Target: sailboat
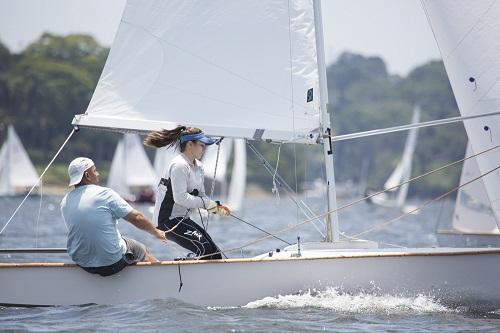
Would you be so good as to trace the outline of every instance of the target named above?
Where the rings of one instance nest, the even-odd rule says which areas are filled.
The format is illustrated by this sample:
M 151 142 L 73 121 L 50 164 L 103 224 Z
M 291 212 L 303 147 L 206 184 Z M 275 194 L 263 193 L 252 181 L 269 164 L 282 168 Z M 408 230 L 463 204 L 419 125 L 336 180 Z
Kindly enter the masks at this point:
M 167 147 L 163 147 L 156 149 L 153 165 L 154 170 L 159 179 L 160 178 L 166 173 L 166 169 L 171 161 L 176 155 L 177 154 L 174 149 L 170 149 Z
M 144 150 L 140 138 L 137 134 L 126 133 L 119 142 L 115 151 L 111 165 L 107 185 L 123 197 L 132 202 L 152 202 L 154 193 L 152 189 L 158 184 L 159 178 L 156 174 Z
M 13 126 L 9 124 L 7 134 L 7 138 L 0 151 L 0 196 L 9 196 L 25 194 L 31 187 L 38 184 L 38 175 L 22 143 Z
M 88 109 L 73 119 L 74 126 L 140 132 L 169 128 L 182 124 L 202 128 L 208 135 L 283 143 L 322 144 L 325 158 L 328 211 L 325 215 L 326 237 L 325 242 L 299 243 L 254 257 L 216 260 L 166 261 L 156 264 L 139 263 L 107 278 L 89 274 L 72 264 L 54 263 L 0 264 L 0 303 L 42 305 L 101 303 L 121 303 L 143 299 L 174 298 L 197 305 L 238 306 L 260 298 L 315 288 L 335 287 L 347 292 L 376 290 L 380 293 L 403 295 L 429 294 L 444 302 L 499 306 L 500 248 L 379 248 L 377 243 L 363 240 L 340 239 L 336 206 L 332 142 L 339 138 L 331 135 L 326 82 L 320 0 L 274 1 L 145 1 L 129 0 L 127 4 L 113 45 Z M 489 1 L 424 1 L 423 5 L 435 34 L 461 111 L 480 114 L 491 111 L 499 99 L 500 90 L 496 84 L 500 75 L 499 39 L 500 25 L 494 24 L 500 16 L 500 4 Z M 482 117 L 465 123 L 474 152 L 500 143 L 494 129 L 500 129 L 500 122 L 493 117 Z M 499 174 L 489 174 L 484 183 L 491 203 L 500 204 Z M 480 171 L 484 173 L 500 164 L 499 153 L 477 158 Z M 494 134 L 482 131 L 486 124 Z M 468 78 L 474 76 L 477 88 Z
M 398 208 L 405 212 L 410 212 L 415 210 L 416 206 L 406 205 L 406 201 L 409 185 L 408 181 L 411 177 L 412 161 L 417 142 L 418 126 L 409 130 L 408 132 L 402 157 L 400 161 L 390 176 L 384 184 L 384 189 L 386 191 L 370 198 L 371 202 L 378 205 L 391 208 Z M 420 120 L 420 108 L 415 106 L 412 117 L 411 124 L 417 124 Z M 403 183 L 403 185 L 397 187 L 397 185 Z

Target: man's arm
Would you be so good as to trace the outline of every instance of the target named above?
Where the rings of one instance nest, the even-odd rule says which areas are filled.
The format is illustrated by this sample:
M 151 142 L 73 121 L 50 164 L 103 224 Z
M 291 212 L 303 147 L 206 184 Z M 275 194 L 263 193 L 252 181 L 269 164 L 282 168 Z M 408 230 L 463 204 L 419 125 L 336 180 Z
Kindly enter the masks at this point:
M 165 241 L 166 239 L 164 232 L 155 228 L 151 222 L 139 211 L 134 209 L 124 217 L 125 220 L 131 223 L 136 227 L 149 233 L 158 239 Z

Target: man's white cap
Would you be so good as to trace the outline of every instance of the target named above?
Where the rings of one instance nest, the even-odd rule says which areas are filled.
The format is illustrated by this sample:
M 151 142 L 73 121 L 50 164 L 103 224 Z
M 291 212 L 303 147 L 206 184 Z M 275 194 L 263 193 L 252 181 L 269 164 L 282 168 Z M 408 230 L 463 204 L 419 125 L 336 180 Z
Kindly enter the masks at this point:
M 68 170 L 69 177 L 70 179 L 69 186 L 72 186 L 78 184 L 82 179 L 85 171 L 89 169 L 90 167 L 94 166 L 94 162 L 90 159 L 85 157 L 78 157 L 73 160 L 69 165 Z

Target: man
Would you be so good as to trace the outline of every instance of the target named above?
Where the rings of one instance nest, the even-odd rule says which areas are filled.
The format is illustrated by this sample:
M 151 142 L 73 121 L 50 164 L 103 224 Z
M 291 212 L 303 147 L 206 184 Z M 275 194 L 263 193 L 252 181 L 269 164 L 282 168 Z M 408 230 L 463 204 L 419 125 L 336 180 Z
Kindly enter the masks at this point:
M 157 262 L 156 258 L 152 256 L 143 244 L 130 238 L 122 237 L 117 227 L 118 219 L 123 218 L 138 228 L 144 230 L 162 241 L 166 240 L 164 232 L 156 229 L 141 212 L 134 209 L 113 190 L 105 187 L 98 186 L 99 180 L 99 173 L 91 159 L 83 157 L 78 157 L 71 162 L 68 168 L 70 180 L 69 186 L 76 186 L 61 200 L 61 210 L 63 218 L 69 229 L 67 244 L 68 252 L 72 259 L 87 272 L 104 276 L 108 276 L 118 272 L 128 265 L 133 264 L 139 261 Z

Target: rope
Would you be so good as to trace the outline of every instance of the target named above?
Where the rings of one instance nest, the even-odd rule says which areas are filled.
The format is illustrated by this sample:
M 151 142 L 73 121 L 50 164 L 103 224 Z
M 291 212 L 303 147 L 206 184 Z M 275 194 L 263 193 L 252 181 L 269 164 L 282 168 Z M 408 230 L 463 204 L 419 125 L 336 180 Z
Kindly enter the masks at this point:
M 277 202 L 279 203 L 280 199 L 279 191 L 276 184 L 276 176 L 279 164 L 280 159 L 281 145 L 282 144 L 279 144 L 277 158 L 277 160 L 273 176 L 272 181 L 273 185 L 272 189 L 272 193 L 276 195 Z
M 291 245 L 293 244 L 289 242 L 282 239 L 259 227 L 240 218 L 230 213 L 229 216 L 230 216 L 238 220 L 239 221 L 244 223 L 269 235 L 287 244 L 287 245 Z
M 289 226 L 285 228 L 272 233 L 272 237 L 283 233 L 316 220 L 334 212 L 342 210 L 366 200 L 376 195 L 389 191 L 402 185 L 429 175 L 436 172 L 470 159 L 486 153 L 498 148 L 500 145 L 498 145 L 493 147 L 445 165 L 418 176 L 412 178 L 407 181 L 387 189 L 354 201 L 338 208 L 312 217 L 294 225 Z M 409 214 L 413 213 L 418 210 L 425 207 L 432 202 L 439 200 L 465 186 L 499 169 L 500 169 L 500 165 L 489 171 L 465 183 L 458 186 L 438 197 L 428 201 L 423 205 L 411 211 L 396 218 L 371 228 L 353 236 L 348 237 L 357 237 L 394 222 Z M 225 253 L 232 253 L 265 240 L 271 237 L 268 235 L 245 244 L 239 247 L 225 250 Z M 202 258 L 201 256 L 196 259 Z
M 222 138 L 216 143 L 218 147 L 217 152 L 214 170 L 213 178 L 211 187 L 210 198 L 211 200 L 213 197 L 214 191 L 215 189 L 216 177 L 219 159 L 220 153 L 221 143 L 223 138 Z
M 221 144 L 223 137 L 218 140 L 217 145 L 218 146 L 217 151 L 216 159 L 215 163 L 213 179 L 212 180 L 210 196 L 210 200 L 212 200 L 215 188 L 217 170 L 218 166 L 220 152 Z M 208 214 L 206 228 L 203 219 L 203 218 L 199 209 L 198 210 L 202 224 L 206 232 L 208 230 L 208 226 L 210 218 L 210 214 Z
M 7 222 L 0 231 L 0 235 L 2 234 L 5 229 L 10 223 L 24 203 L 28 197 L 32 192 L 36 186 L 40 183 L 43 177 L 49 168 L 72 136 L 77 130 L 74 127 L 71 132 L 66 139 L 62 145 L 56 153 L 52 159 L 46 167 L 40 176 L 36 184 L 35 183 L 19 205 L 15 210 Z

